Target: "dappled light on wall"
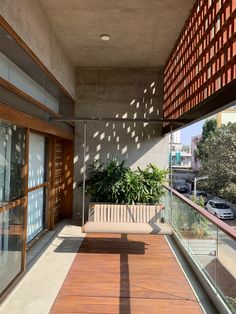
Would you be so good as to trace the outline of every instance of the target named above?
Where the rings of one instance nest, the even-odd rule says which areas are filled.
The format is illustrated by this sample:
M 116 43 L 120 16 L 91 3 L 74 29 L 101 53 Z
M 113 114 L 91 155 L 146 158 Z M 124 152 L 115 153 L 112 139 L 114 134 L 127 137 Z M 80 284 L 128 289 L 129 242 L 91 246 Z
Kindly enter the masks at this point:
M 87 153 L 90 151 L 85 157 L 85 165 L 82 165 L 82 160 L 80 160 L 81 167 L 79 171 L 82 175 L 84 171 L 88 170 L 88 165 L 98 159 L 108 159 L 114 156 L 119 156 L 123 159 L 129 160 L 130 156 L 133 158 L 134 151 L 142 151 L 149 141 L 151 146 L 154 144 L 151 144 L 152 140 L 160 135 L 160 126 L 147 123 L 125 122 L 108 122 L 104 121 L 100 122 L 87 123 L 87 138 L 88 142 L 86 147 Z M 139 97 L 133 98 L 127 104 L 127 110 L 112 113 L 111 117 L 127 119 L 131 118 L 135 119 L 144 118 L 158 118 L 160 111 L 159 105 L 156 100 L 157 98 L 157 84 L 155 81 L 151 81 L 143 90 L 143 91 Z M 78 154 L 79 158 L 83 158 L 81 153 L 82 146 Z M 104 117 L 110 115 L 102 113 Z M 132 146 L 132 153 L 130 150 Z

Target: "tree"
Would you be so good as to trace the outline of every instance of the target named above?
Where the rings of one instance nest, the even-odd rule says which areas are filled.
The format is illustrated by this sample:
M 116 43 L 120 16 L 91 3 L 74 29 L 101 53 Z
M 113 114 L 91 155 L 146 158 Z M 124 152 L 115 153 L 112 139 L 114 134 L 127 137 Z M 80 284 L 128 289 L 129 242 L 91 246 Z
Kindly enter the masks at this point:
M 210 137 L 211 133 L 215 131 L 217 127 L 217 123 L 216 119 L 209 119 L 211 120 L 206 120 L 203 126 L 202 132 L 202 136 L 198 144 L 197 143 L 197 148 L 194 153 L 197 159 L 198 159 L 201 161 L 208 156 L 204 155 L 206 154 L 206 152 L 204 148 L 204 144 L 206 140 Z
M 202 157 L 202 166 L 201 173 L 208 176 L 207 189 L 211 192 L 220 196 L 227 198 L 231 201 L 236 201 L 236 193 L 235 195 L 236 187 L 236 123 L 230 123 L 227 125 L 225 125 L 210 132 L 210 135 L 206 138 L 201 147 L 203 152 Z

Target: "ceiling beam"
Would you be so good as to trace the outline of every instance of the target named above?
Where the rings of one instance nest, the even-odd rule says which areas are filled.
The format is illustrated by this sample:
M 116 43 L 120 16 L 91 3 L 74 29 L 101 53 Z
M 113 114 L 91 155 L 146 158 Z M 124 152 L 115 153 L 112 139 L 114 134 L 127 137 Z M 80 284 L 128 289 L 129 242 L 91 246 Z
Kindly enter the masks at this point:
M 144 118 L 124 118 L 104 117 L 88 117 L 68 116 L 62 116 L 60 117 L 51 117 L 50 121 L 62 121 L 67 122 L 65 121 L 78 122 L 84 122 L 82 121 L 91 122 L 112 122 L 133 123 L 142 123 L 159 124 L 166 123 L 183 125 L 189 122 L 188 120 L 184 119 L 177 119 L 179 120 L 174 119 L 156 118 L 158 119 Z

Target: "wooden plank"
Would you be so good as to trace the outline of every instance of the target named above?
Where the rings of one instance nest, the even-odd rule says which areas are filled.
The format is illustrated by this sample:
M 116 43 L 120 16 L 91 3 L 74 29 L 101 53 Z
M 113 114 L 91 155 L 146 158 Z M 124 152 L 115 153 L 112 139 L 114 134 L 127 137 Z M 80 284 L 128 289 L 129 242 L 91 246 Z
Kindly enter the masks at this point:
M 54 217 L 55 199 L 55 157 L 55 150 L 56 140 L 54 136 L 51 136 L 50 139 L 50 153 L 49 172 L 50 183 L 49 190 L 49 202 L 50 220 L 50 229 L 52 230 L 54 227 Z
M 50 195 L 51 191 L 51 177 L 52 175 L 51 170 L 51 166 L 52 144 L 52 138 L 51 136 L 47 136 L 46 139 L 46 156 L 45 154 L 46 162 L 46 167 L 45 171 L 46 171 L 45 181 L 47 184 L 48 185 L 44 186 L 45 196 L 45 228 L 48 230 L 52 229 L 51 228 L 51 199 Z
M 193 314 L 202 313 L 202 310 L 181 269 L 163 236 L 143 235 L 89 234 L 86 237 L 76 257 L 52 307 L 50 314 L 63 313 L 94 313 L 92 314 L 107 313 L 125 313 L 129 314 L 136 313 L 147 313 L 151 314 L 164 313 L 189 313 Z
M 64 172 L 63 165 L 64 167 L 63 160 L 63 143 L 60 139 L 56 139 L 55 142 L 55 146 L 54 167 L 54 182 L 55 194 L 54 211 L 53 209 L 54 215 L 54 223 L 56 223 L 63 218 L 63 200 L 64 180 Z
M 0 213 L 8 210 L 17 206 L 24 204 L 25 202 L 26 197 L 22 197 L 16 200 L 5 203 L 2 204 L 1 202 L 0 206 Z
M 41 184 L 28 189 L 28 192 L 32 192 L 38 189 L 45 188 L 43 187 L 48 187 L 49 186 L 49 182 L 45 182 Z
M 27 244 L 27 229 L 28 209 L 28 189 L 29 169 L 29 141 L 30 131 L 28 127 L 26 130 L 25 150 L 25 162 L 23 170 L 24 193 L 25 197 L 24 205 L 24 209 L 23 228 L 24 228 L 23 233 L 22 245 L 23 249 L 22 254 L 22 270 L 25 271 L 26 269 L 26 264 Z
M 44 134 L 49 134 L 61 137 L 62 138 L 73 141 L 74 137 L 75 136 L 71 133 L 66 131 L 56 126 L 55 126 L 51 123 L 33 117 L 27 114 L 10 107 L 11 106 L 5 105 L 7 104 L 0 103 L 0 115 L 2 120 L 5 120 L 9 122 L 17 124 L 17 125 L 37 131 L 42 132 L 44 132 Z
M 74 143 L 71 141 L 64 141 L 63 144 L 63 170 L 64 180 L 63 201 L 63 214 L 64 218 L 72 218 L 73 200 L 73 171 L 74 163 L 73 165 L 74 147 Z

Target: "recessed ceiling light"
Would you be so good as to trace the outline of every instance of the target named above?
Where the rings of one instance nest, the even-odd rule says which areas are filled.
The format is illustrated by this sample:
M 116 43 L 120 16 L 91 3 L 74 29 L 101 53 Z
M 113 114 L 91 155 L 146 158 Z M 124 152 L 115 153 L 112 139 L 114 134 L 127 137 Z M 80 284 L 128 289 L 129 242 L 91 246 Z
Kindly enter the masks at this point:
M 103 34 L 100 36 L 101 40 L 105 41 L 109 41 L 111 39 L 110 35 L 107 34 Z

